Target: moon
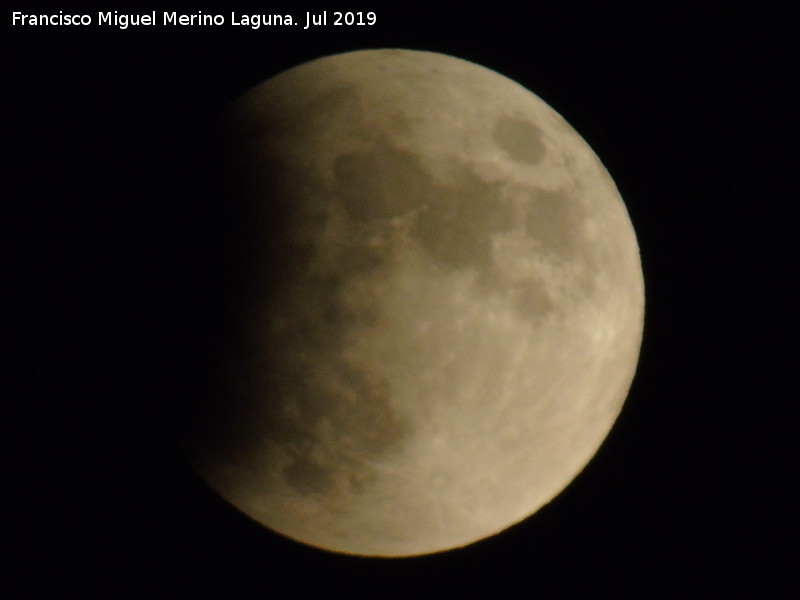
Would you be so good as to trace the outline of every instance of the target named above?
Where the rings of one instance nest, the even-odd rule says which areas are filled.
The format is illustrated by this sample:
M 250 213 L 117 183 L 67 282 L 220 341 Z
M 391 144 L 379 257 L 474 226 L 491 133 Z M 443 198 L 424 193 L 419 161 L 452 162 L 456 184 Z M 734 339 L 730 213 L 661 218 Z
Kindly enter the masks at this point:
M 188 448 L 194 469 L 220 496 L 259 524 L 299 542 L 339 553 L 387 557 L 428 554 L 464 546 L 498 533 L 529 517 L 563 490 L 594 456 L 621 411 L 635 372 L 643 329 L 644 289 L 637 239 L 621 196 L 599 158 L 561 116 L 530 91 L 502 75 L 467 61 L 436 53 L 396 49 L 356 51 L 318 59 L 283 72 L 250 90 L 230 106 L 224 117 L 232 196 L 247 207 L 249 227 L 242 233 L 244 290 L 223 365 L 225 386 Z

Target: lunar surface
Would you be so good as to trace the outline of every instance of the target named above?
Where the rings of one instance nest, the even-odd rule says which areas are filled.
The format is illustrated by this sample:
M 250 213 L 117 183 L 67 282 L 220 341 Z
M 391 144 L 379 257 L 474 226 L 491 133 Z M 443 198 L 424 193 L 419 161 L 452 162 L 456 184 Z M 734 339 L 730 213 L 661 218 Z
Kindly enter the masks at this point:
M 246 282 L 236 338 L 225 365 L 227 388 L 190 452 L 197 472 L 226 500 L 257 522 L 292 539 L 335 552 L 385 557 L 426 554 L 466 545 L 499 532 L 535 513 L 564 489 L 591 459 L 617 419 L 634 375 L 642 335 L 644 294 L 638 245 L 627 211 L 609 174 L 585 142 L 562 117 L 531 92 L 492 70 L 449 56 L 418 51 L 378 50 L 347 53 L 312 61 L 275 76 L 244 95 L 225 114 L 236 184 L 230 188 L 248 207 Z

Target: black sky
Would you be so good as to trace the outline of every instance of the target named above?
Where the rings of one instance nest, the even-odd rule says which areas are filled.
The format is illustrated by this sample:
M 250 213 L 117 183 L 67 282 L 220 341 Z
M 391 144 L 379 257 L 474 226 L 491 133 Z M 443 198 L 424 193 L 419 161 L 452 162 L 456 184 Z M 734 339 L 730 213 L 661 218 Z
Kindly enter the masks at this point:
M 92 598 L 130 590 L 216 597 L 310 597 L 343 592 L 372 597 L 446 597 L 491 592 L 499 597 L 694 597 L 751 590 L 761 597 L 797 594 L 797 577 L 790 572 L 797 554 L 797 453 L 794 313 L 798 304 L 795 208 L 798 193 L 797 42 L 788 11 L 714 3 L 658 9 L 642 3 L 556 3 L 523 13 L 497 5 L 486 9 L 377 9 L 376 27 L 311 30 L 267 28 L 13 28 L 7 11 L 2 35 L 8 45 L 3 81 L 6 181 L 2 207 L 6 366 L 2 393 L 5 470 L 3 539 L 13 572 L 33 597 L 76 592 Z M 213 392 L 208 374 L 220 348 L 237 273 L 237 231 L 246 216 L 220 192 L 208 163 L 209 125 L 220 106 L 274 73 L 322 55 L 377 46 L 441 51 L 488 66 L 522 83 L 559 111 L 592 146 L 617 182 L 640 240 L 647 296 L 644 340 L 639 369 L 623 414 L 595 460 L 555 502 L 500 537 L 438 556 L 388 561 L 336 556 L 306 548 L 265 531 L 228 507 L 188 472 L 169 444 L 169 429 L 187 401 Z M 295 5 L 298 16 L 315 7 Z

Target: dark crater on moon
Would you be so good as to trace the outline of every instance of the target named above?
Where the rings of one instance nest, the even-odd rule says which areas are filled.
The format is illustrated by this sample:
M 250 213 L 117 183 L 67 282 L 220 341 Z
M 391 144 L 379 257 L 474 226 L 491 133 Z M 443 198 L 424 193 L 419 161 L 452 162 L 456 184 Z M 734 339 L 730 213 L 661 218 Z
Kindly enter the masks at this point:
M 235 397 L 237 424 L 232 427 L 222 449 L 232 461 L 242 464 L 253 464 L 262 460 L 264 442 L 268 439 L 281 445 L 291 457 L 291 463 L 282 469 L 281 476 L 288 485 L 300 493 L 326 493 L 337 480 L 345 479 L 351 487 L 362 488 L 368 480 L 368 470 L 362 463 L 379 459 L 399 445 L 411 432 L 411 425 L 391 405 L 392 389 L 387 379 L 334 357 L 316 356 L 304 357 L 287 352 L 240 361 L 239 385 Z
M 351 487 L 361 488 L 367 479 L 363 462 L 378 459 L 401 443 L 411 432 L 410 424 L 390 406 L 391 390 L 389 382 L 366 371 L 339 364 L 328 381 L 318 381 L 313 389 L 303 389 L 303 396 L 291 396 L 296 402 L 288 413 L 284 404 L 270 429 L 270 434 L 285 442 L 292 452 L 294 461 L 281 472 L 285 481 L 300 493 L 326 492 L 334 482 L 333 473 L 339 473 L 345 476 Z M 320 425 L 334 436 L 333 446 L 318 437 Z M 316 457 L 315 448 L 325 456 L 326 466 Z
M 555 303 L 546 290 L 541 281 L 523 281 L 512 286 L 511 293 L 512 302 L 515 310 L 525 318 L 536 318 L 541 317 L 551 312 L 556 307 Z
M 485 181 L 476 175 L 468 165 L 458 165 L 450 184 L 437 183 L 424 167 L 416 154 L 394 147 L 389 141 L 381 140 L 367 151 L 349 153 L 337 158 L 334 167 L 338 198 L 342 201 L 348 216 L 356 222 L 372 222 L 391 219 L 414 213 L 413 224 L 410 233 L 431 256 L 434 261 L 455 269 L 474 267 L 482 271 L 491 265 L 491 234 L 511 230 L 517 219 L 515 210 L 501 195 L 501 184 Z
M 562 191 L 551 191 L 539 189 L 531 193 L 531 201 L 525 207 L 525 224 L 528 234 L 540 241 L 544 249 L 555 253 L 564 260 L 582 259 L 581 249 L 585 244 L 582 228 L 584 213 L 580 203 Z
M 418 158 L 412 153 L 394 148 L 388 141 L 380 140 L 366 152 L 353 152 L 337 157 L 334 163 L 334 172 L 336 180 L 336 196 L 343 204 L 348 217 L 358 222 L 380 219 L 391 219 L 405 214 L 419 207 L 425 202 L 431 186 L 430 178 L 419 164 Z
M 541 132 L 531 121 L 509 117 L 502 117 L 497 122 L 493 130 L 493 138 L 496 144 L 513 160 L 520 163 L 532 165 L 538 164 L 545 157 L 546 149 L 541 139 Z
M 576 287 L 572 292 L 586 294 L 591 293 L 595 287 L 595 275 L 601 273 L 604 268 L 598 256 L 598 245 L 590 243 L 586 238 L 584 231 L 587 214 L 580 201 L 563 190 L 553 191 L 538 189 L 531 193 L 531 201 L 525 206 L 525 225 L 527 233 L 540 242 L 545 250 L 553 255 L 565 265 L 576 265 L 580 267 L 580 273 L 575 281 Z

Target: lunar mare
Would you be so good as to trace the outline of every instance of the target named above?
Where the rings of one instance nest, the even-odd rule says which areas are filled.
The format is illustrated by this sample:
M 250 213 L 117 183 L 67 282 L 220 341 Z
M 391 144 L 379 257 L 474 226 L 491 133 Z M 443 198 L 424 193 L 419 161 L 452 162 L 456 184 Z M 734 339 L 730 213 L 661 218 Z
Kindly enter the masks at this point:
M 567 486 L 594 455 L 619 414 L 635 371 L 642 333 L 644 292 L 637 242 L 626 209 L 611 178 L 593 152 L 564 119 L 531 92 L 499 74 L 469 62 L 440 54 L 403 50 L 375 50 L 341 54 L 306 63 L 262 83 L 234 103 L 225 117 L 238 188 L 251 211 L 247 281 L 236 346 L 225 367 L 230 386 L 207 425 L 207 435 L 191 449 L 195 468 L 220 495 L 256 521 L 295 540 L 338 552 L 379 556 L 418 555 L 462 546 L 497 533 L 534 513 Z

